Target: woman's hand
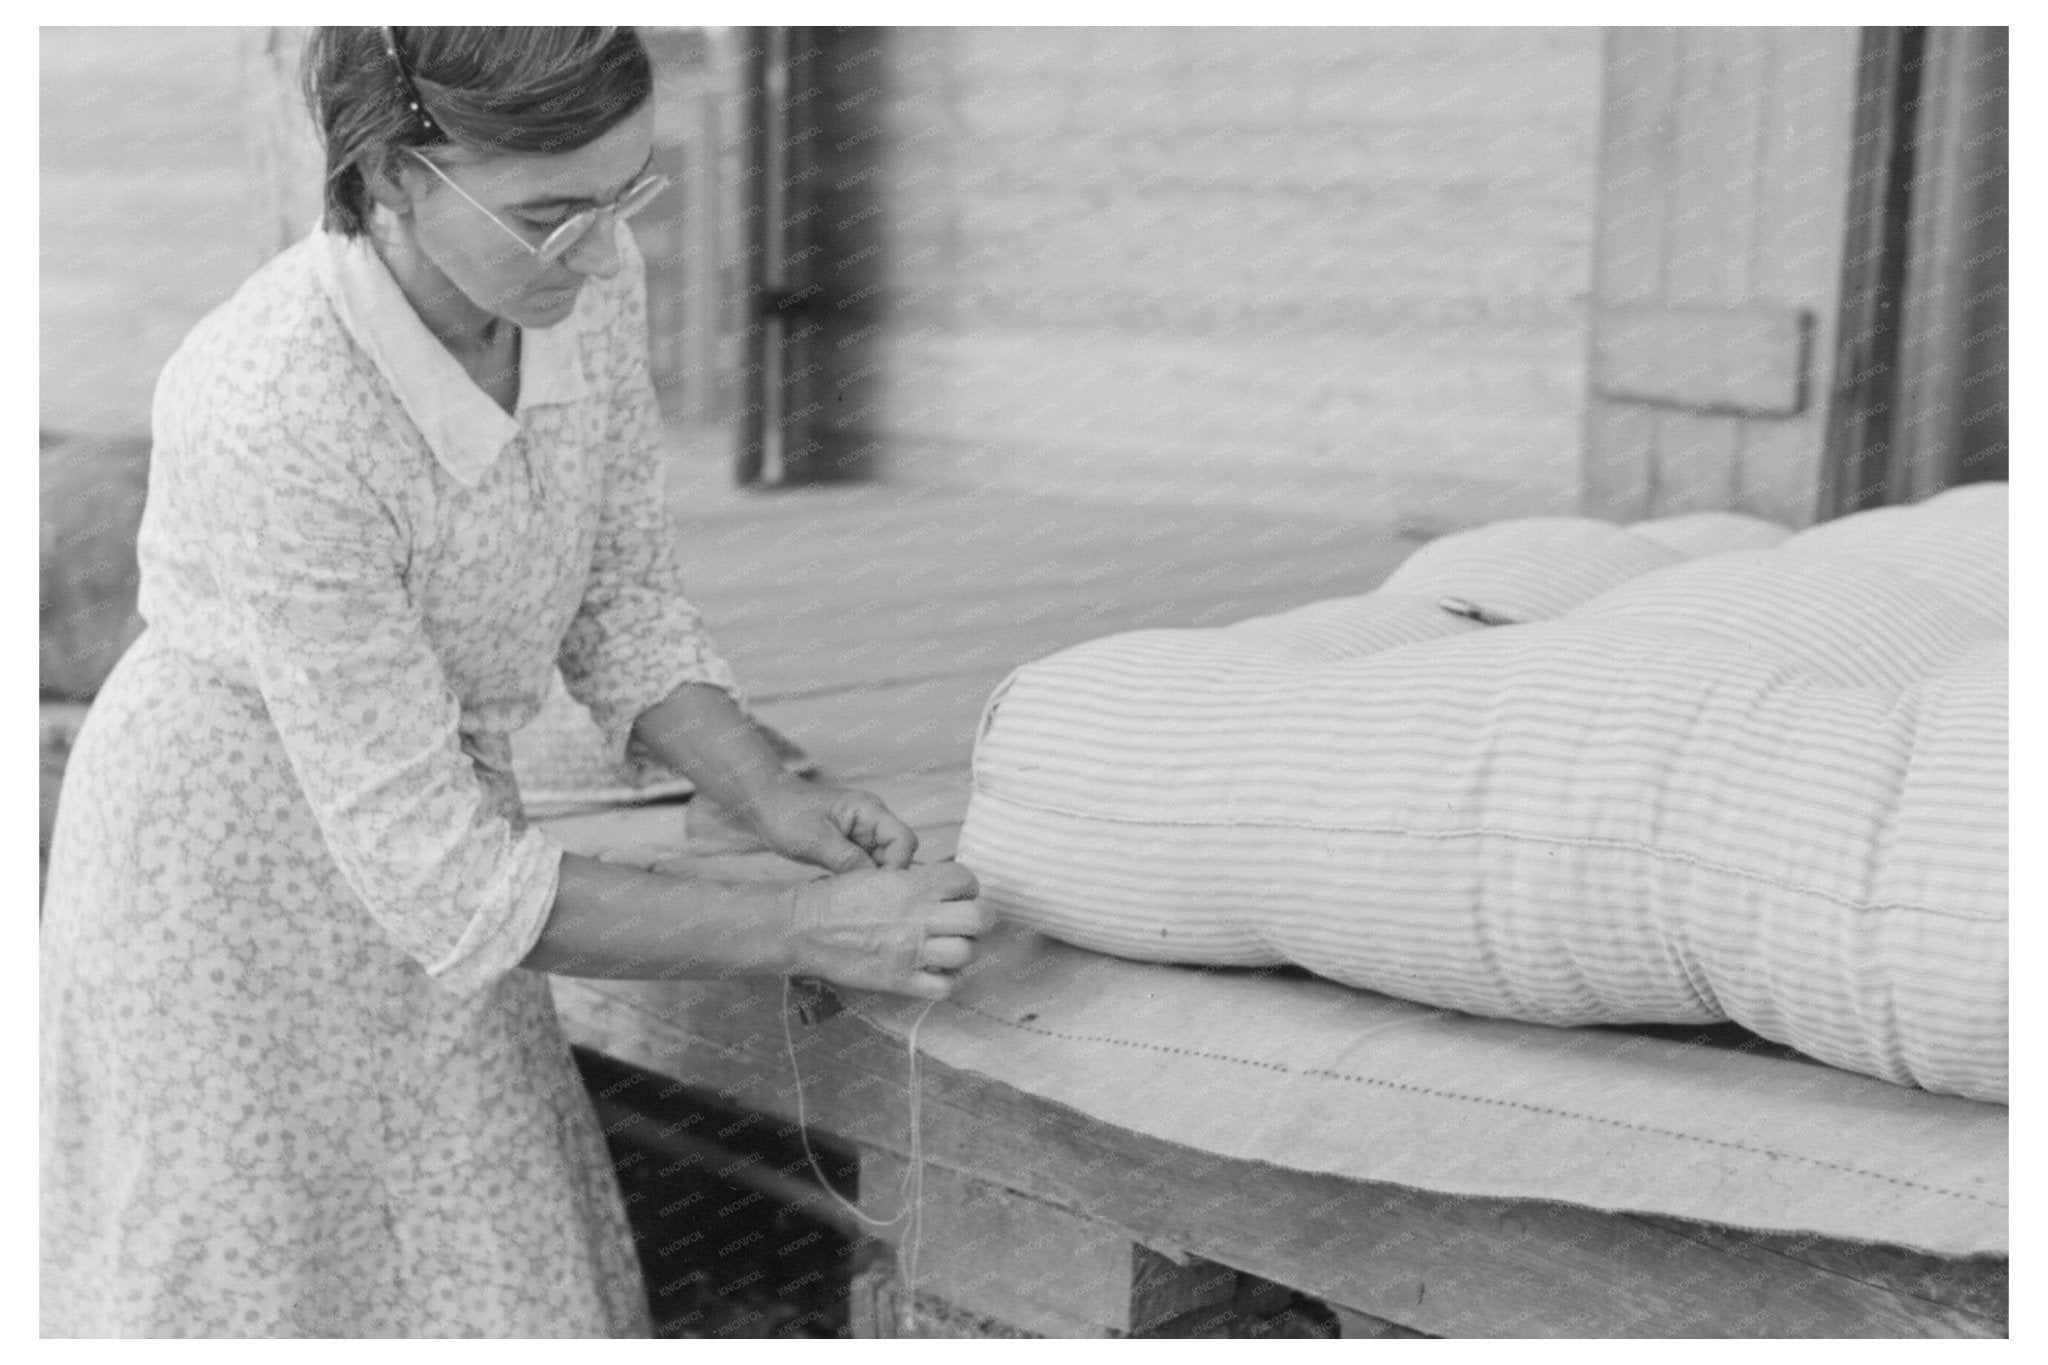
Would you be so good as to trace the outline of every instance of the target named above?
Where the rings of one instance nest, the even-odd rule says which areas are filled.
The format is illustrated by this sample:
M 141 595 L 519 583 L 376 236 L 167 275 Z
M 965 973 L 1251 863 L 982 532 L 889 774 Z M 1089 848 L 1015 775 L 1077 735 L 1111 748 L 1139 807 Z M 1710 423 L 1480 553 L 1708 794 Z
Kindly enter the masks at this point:
M 897 870 L 910 868 L 918 843 L 916 833 L 872 793 L 794 777 L 772 783 L 754 797 L 747 813 L 762 839 L 778 854 L 841 874 L 871 867 Z
M 988 915 L 977 902 L 978 886 L 972 872 L 955 862 L 903 870 L 871 869 L 818 879 L 794 888 L 791 896 L 793 975 L 811 976 L 852 988 L 878 990 L 942 1000 L 955 988 L 954 974 L 972 962 L 976 937 L 988 928 Z
M 784 771 L 786 756 L 720 687 L 692 682 L 681 686 L 638 718 L 633 733 L 655 754 L 695 782 L 707 798 L 744 817 L 777 853 L 838 873 L 871 866 L 900 869 L 909 867 L 917 846 L 916 834 L 872 794 L 799 778 Z

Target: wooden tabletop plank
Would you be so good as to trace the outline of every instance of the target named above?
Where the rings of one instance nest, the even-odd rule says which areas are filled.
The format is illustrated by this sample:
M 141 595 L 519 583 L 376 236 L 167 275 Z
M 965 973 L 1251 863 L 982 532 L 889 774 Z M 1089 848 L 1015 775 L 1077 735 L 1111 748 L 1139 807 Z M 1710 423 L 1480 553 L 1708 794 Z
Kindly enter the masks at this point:
M 1086 1115 L 926 1057 L 920 1060 L 923 1158 L 1109 1223 L 1169 1255 L 1197 1255 L 1438 1336 L 1494 1337 L 1647 1336 L 2000 1336 L 2003 1321 L 1897 1287 L 1783 1255 L 1743 1254 L 1653 1221 L 1531 1201 L 1457 1197 L 1228 1159 L 1097 1122 Z M 558 983 L 558 1005 L 576 1040 L 774 1116 L 796 1117 L 788 1047 L 795 1046 L 809 1121 L 849 1141 L 909 1153 L 907 1063 L 901 1041 L 850 1011 L 785 1038 L 779 993 L 755 983 Z

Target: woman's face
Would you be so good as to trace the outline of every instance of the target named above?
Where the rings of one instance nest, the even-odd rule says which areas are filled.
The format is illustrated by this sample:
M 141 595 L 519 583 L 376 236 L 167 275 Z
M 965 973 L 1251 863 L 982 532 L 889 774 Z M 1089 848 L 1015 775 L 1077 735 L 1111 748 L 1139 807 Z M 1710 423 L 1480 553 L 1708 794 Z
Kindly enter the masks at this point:
M 522 327 L 545 328 L 568 318 L 586 279 L 611 277 L 621 266 L 611 225 L 601 219 L 574 248 L 553 262 L 542 262 L 504 229 L 536 248 L 556 226 L 580 210 L 609 205 L 650 165 L 653 117 L 650 100 L 600 138 L 580 148 L 555 154 L 503 154 L 481 157 L 446 147 L 430 153 L 447 176 L 477 202 L 472 204 L 413 155 L 400 152 L 397 167 L 402 195 L 380 199 L 397 214 L 397 231 L 412 266 L 427 265 L 440 279 L 413 280 L 441 297 L 414 300 L 452 326 L 465 322 L 463 303 Z M 479 203 L 505 225 L 493 223 Z

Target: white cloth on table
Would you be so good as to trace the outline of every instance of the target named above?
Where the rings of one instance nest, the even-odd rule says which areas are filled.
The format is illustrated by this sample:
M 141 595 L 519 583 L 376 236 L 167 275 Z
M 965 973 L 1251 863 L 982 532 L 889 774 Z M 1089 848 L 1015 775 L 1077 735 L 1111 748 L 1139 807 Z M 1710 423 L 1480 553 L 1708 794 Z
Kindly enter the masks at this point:
M 517 412 L 501 410 L 430 335 L 367 242 L 317 231 L 266 265 L 194 329 L 165 367 L 155 395 L 153 468 L 139 546 L 144 633 L 103 687 L 71 758 L 54 840 L 42 928 L 42 1330 L 51 1335 L 632 1335 L 648 1331 L 641 1278 L 604 1144 L 553 1014 L 545 977 L 519 969 L 550 911 L 562 849 L 522 818 L 507 737 L 539 710 L 556 669 L 620 749 L 637 714 L 685 682 L 738 690 L 680 587 L 664 524 L 656 404 L 646 365 L 644 264 L 621 228 L 622 271 L 587 283 L 570 319 L 523 335 Z

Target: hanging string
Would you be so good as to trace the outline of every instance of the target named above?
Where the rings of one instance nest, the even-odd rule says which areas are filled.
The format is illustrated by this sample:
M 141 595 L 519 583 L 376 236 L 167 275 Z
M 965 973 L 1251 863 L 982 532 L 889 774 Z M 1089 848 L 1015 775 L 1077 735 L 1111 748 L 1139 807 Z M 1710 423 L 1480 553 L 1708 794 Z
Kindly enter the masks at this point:
M 909 1076 L 908 1103 L 909 1146 L 908 1168 L 898 1192 L 899 1212 L 890 1219 L 878 1219 L 834 1191 L 809 1142 L 803 1085 L 790 1022 L 792 1008 L 790 979 L 782 980 L 781 1023 L 795 1091 L 798 1131 L 805 1155 L 825 1192 L 863 1223 L 878 1229 L 907 1224 L 896 1249 L 897 1271 L 901 1285 L 900 1316 L 906 1331 L 913 1311 L 918 1261 L 923 1225 L 922 1083 L 919 1065 L 918 1032 L 937 1002 L 929 1000 L 912 1025 L 907 1038 Z

